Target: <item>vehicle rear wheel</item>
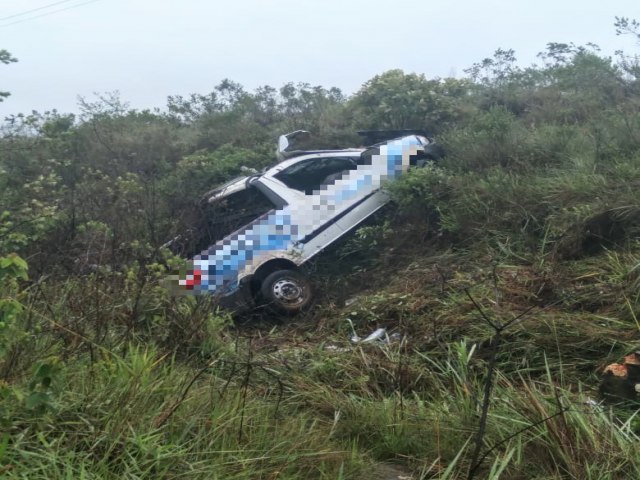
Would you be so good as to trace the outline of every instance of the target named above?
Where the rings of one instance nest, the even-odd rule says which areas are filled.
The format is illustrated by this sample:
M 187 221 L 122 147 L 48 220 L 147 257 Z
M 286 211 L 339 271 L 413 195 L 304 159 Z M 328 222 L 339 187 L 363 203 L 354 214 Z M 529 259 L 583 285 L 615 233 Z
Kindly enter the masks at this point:
M 269 308 L 280 313 L 291 314 L 298 313 L 310 304 L 313 296 L 311 285 L 307 277 L 295 270 L 279 270 L 272 273 L 265 278 L 261 285 L 261 294 L 264 301 Z

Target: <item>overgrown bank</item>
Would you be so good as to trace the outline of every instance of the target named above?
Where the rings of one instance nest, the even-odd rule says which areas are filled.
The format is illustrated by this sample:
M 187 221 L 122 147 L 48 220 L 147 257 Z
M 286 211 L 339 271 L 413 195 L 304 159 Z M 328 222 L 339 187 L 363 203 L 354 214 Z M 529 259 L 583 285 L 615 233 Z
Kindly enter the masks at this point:
M 248 93 L 236 84 L 222 83 L 212 95 L 172 100 L 167 114 L 131 111 L 115 101 L 85 104 L 82 122 L 61 114 L 15 118 L 6 125 L 1 144 L 0 303 L 1 472 L 9 478 L 375 478 L 386 463 L 415 478 L 467 478 L 482 407 L 482 391 L 495 345 L 492 326 L 525 315 L 503 332 L 497 357 L 478 478 L 636 478 L 640 469 L 634 404 L 597 404 L 601 368 L 637 347 L 640 292 L 640 195 L 640 92 L 634 64 L 610 61 L 587 49 L 551 44 L 541 67 L 518 70 L 505 51 L 471 69 L 469 80 L 434 81 L 392 70 L 369 81 L 353 98 L 345 99 L 337 91 L 302 86 Z M 442 164 L 413 172 L 391 190 L 396 205 L 311 267 L 323 297 L 306 315 L 293 319 L 261 318 L 237 326 L 205 298 L 168 296 L 162 281 L 181 261 L 158 247 L 187 224 L 198 195 L 247 166 L 261 167 L 269 163 L 272 139 L 281 131 L 302 127 L 318 132 L 324 145 L 347 145 L 346 131 L 371 126 L 435 128 L 449 155 Z M 354 343 L 353 334 L 363 337 L 380 327 L 388 328 L 389 342 Z

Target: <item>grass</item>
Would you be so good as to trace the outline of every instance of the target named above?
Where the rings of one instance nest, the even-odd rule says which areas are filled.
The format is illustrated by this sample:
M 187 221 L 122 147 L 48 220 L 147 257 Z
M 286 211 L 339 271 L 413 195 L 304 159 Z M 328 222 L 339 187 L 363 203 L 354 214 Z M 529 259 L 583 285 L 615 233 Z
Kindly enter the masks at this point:
M 635 478 L 640 472 L 640 460 L 635 453 L 637 423 L 630 410 L 594 404 L 598 369 L 630 350 L 637 335 L 636 253 L 605 251 L 595 257 L 552 264 L 553 275 L 535 265 L 503 263 L 486 264 L 483 255 L 472 261 L 466 252 L 441 251 L 436 243 L 431 251 L 397 256 L 393 278 L 379 276 L 376 269 L 390 270 L 382 263 L 352 275 L 379 278 L 369 291 L 360 291 L 348 307 L 342 306 L 331 290 L 307 317 L 280 324 L 268 320 L 236 327 L 194 299 L 148 301 L 167 312 L 162 317 L 176 333 L 172 349 L 161 326 L 143 320 L 132 329 L 116 309 L 83 308 L 75 318 L 61 314 L 76 302 L 72 289 L 52 301 L 34 291 L 23 318 L 38 335 L 25 336 L 12 346 L 16 358 L 2 385 L 4 446 L 0 459 L 3 476 L 13 478 L 373 478 L 390 463 L 414 478 L 466 478 L 479 411 L 491 333 L 465 295 L 467 288 L 490 317 L 502 322 L 538 303 L 529 317 L 507 331 L 500 353 L 483 452 L 491 450 L 478 472 L 479 478 Z M 354 331 L 362 336 L 381 326 L 398 335 L 388 344 L 355 344 L 348 340 Z M 103 298 L 121 305 L 110 279 Z M 173 322 L 196 334 L 189 339 Z M 604 292 L 594 302 L 592 291 Z
M 296 478 L 306 475 L 322 478 L 336 478 L 338 472 L 358 471 L 359 458 L 357 452 L 329 440 L 330 427 L 287 400 L 278 405 L 273 402 L 273 394 L 263 385 L 243 389 L 234 376 L 223 378 L 223 368 L 213 365 L 187 390 L 187 382 L 194 373 L 191 369 L 151 350 L 130 346 L 124 358 L 112 357 L 81 368 L 78 364 L 66 377 L 59 393 L 45 411 L 33 416 L 22 411 L 22 418 L 14 417 L 8 450 L 4 454 L 5 476 L 19 478 L 76 478 L 89 474 L 94 478 L 144 478 L 151 476 L 162 478 L 255 478 L 278 471 L 279 478 Z M 234 382 L 229 388 L 224 387 L 228 381 Z
M 144 228 L 131 228 L 131 238 L 115 241 L 106 223 L 93 222 L 97 243 L 111 243 L 111 262 L 88 261 L 94 240 L 76 239 L 88 268 L 72 276 L 57 268 L 28 284 L 20 280 L 20 265 L 13 260 L 0 265 L 0 474 L 7 478 L 52 479 L 64 478 L 341 479 L 386 480 L 390 477 L 460 479 L 469 477 L 482 406 L 482 396 L 496 342 L 490 322 L 502 324 L 524 315 L 501 335 L 486 425 L 476 479 L 623 479 L 640 477 L 638 404 L 600 404 L 597 388 L 603 368 L 636 348 L 640 332 L 640 236 L 638 124 L 628 121 L 635 104 L 627 102 L 587 113 L 583 97 L 561 107 L 544 102 L 547 88 L 529 88 L 520 94 L 521 111 L 513 113 L 505 106 L 474 104 L 468 119 L 441 136 L 450 152 L 443 166 L 412 170 L 389 190 L 396 203 L 340 246 L 318 258 L 309 268 L 322 296 L 310 311 L 296 318 L 255 318 L 247 324 L 233 322 L 207 298 L 171 297 L 161 285 L 168 272 L 178 268 L 178 260 L 137 238 Z M 212 155 L 208 182 L 234 170 L 233 147 L 224 147 L 220 157 Z M 383 326 L 389 342 L 354 343 L 351 335 L 363 337 Z M 121 204 L 112 216 L 133 222 Z M 74 252 L 60 250 L 55 258 L 69 262 Z M 13 228 L 8 222 L 0 241 Z M 588 97 L 589 89 L 575 88 Z

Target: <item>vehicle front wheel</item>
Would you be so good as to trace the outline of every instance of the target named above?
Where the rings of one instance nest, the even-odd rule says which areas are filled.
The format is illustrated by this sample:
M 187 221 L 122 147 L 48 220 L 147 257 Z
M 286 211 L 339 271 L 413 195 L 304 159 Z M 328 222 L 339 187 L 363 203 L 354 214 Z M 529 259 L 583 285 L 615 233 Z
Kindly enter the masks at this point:
M 290 314 L 294 314 L 299 312 L 308 306 L 311 302 L 313 294 L 310 282 L 307 277 L 295 270 L 279 270 L 272 273 L 265 278 L 261 285 L 261 294 L 263 299 L 268 307 L 280 313 Z

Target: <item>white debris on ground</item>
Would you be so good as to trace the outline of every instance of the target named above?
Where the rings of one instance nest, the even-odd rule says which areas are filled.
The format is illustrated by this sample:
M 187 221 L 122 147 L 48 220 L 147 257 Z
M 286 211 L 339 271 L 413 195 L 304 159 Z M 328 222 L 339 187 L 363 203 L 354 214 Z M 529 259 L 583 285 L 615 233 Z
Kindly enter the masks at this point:
M 380 340 L 384 338 L 386 332 L 386 328 L 378 328 L 364 339 L 355 334 L 351 337 L 351 341 L 355 343 L 367 343 L 372 342 L 376 340 Z

